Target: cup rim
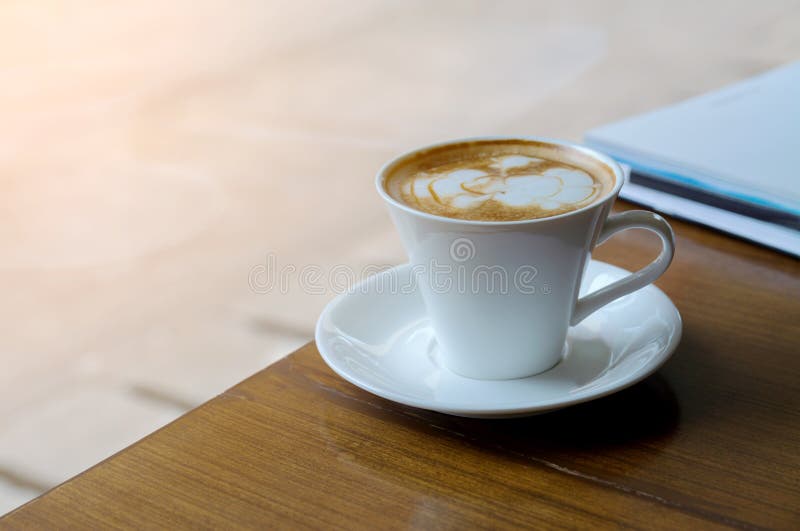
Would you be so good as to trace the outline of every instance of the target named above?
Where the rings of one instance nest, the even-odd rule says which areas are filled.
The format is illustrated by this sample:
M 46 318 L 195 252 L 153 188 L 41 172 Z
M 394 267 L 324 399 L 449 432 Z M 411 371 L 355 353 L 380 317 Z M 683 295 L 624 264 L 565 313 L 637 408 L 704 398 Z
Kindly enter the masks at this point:
M 408 213 L 426 219 L 463 225 L 492 227 L 522 225 L 537 223 L 544 223 L 572 216 L 600 206 L 617 197 L 619 191 L 624 183 L 624 173 L 620 165 L 608 156 L 587 147 L 568 141 L 545 137 L 531 136 L 477 136 L 443 141 L 412 149 L 393 158 L 384 164 L 377 173 L 375 182 L 379 194 L 387 203 Z M 469 220 L 432 214 L 415 209 L 398 201 L 389 194 L 383 184 L 387 175 L 393 168 L 407 159 L 416 155 L 420 152 L 440 147 L 467 142 L 488 142 L 510 140 L 531 141 L 565 147 L 577 150 L 588 156 L 592 157 L 607 165 L 614 173 L 615 183 L 612 189 L 603 197 L 578 209 L 552 216 L 519 220 L 492 221 L 482 220 Z

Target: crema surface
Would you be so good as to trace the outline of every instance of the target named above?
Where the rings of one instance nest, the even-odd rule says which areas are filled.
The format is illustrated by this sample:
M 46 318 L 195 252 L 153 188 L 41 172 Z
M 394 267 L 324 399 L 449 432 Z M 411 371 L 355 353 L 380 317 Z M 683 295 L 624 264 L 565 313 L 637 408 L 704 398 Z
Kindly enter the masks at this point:
M 469 220 L 506 221 L 533 219 L 552 216 L 578 209 L 597 200 L 613 187 L 613 178 L 609 170 L 582 167 L 578 156 L 561 147 L 533 142 L 507 141 L 493 141 L 458 144 L 421 153 L 402 163 L 388 176 L 385 185 L 389 194 L 397 200 L 411 207 L 430 214 Z

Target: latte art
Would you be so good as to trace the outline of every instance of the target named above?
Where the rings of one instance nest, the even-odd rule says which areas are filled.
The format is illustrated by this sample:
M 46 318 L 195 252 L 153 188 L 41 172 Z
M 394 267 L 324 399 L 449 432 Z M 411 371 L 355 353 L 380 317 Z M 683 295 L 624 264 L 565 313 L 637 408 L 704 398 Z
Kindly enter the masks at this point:
M 577 168 L 555 167 L 543 159 L 517 155 L 495 157 L 483 162 L 484 169 L 455 169 L 449 172 L 447 166 L 428 173 L 422 173 L 404 183 L 403 193 L 421 205 L 432 203 L 440 207 L 459 210 L 469 210 L 477 208 L 490 200 L 510 208 L 532 209 L 537 208 L 543 211 L 558 211 L 566 207 L 571 208 L 589 201 L 597 194 L 599 186 L 588 173 Z
M 468 144 L 461 150 L 451 147 L 451 152 L 430 155 L 430 161 L 423 156 L 401 168 L 386 181 L 386 190 L 397 200 L 413 208 L 432 214 L 463 219 L 495 221 L 508 221 L 548 217 L 578 209 L 595 201 L 613 186 L 610 178 L 585 169 L 576 164 L 554 158 L 551 152 L 519 142 L 511 144 L 497 142 L 486 146 Z

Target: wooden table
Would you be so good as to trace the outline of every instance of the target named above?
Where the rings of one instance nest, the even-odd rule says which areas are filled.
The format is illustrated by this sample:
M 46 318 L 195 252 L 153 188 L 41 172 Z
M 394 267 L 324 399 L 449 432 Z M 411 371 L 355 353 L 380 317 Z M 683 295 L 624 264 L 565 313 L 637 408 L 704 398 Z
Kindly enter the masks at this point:
M 674 220 L 677 237 L 677 259 L 658 285 L 675 301 L 685 320 L 684 338 L 673 358 L 656 375 L 616 395 L 550 414 L 525 419 L 492 421 L 459 418 L 404 407 L 366 393 L 335 376 L 322 361 L 313 343 L 308 345 L 107 460 L 0 519 L 0 528 L 210 527 L 387 528 L 546 527 L 635 527 L 648 528 L 743 527 L 798 528 L 800 519 L 800 268 L 797 260 Z M 629 268 L 641 266 L 657 246 L 649 237 L 632 230 L 610 241 L 595 256 Z

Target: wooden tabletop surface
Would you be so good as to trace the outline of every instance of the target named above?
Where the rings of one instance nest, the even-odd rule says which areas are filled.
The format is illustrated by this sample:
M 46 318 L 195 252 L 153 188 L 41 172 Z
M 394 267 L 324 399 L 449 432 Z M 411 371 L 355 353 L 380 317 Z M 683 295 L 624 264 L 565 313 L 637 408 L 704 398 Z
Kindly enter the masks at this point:
M 798 528 L 800 522 L 800 266 L 797 260 L 673 219 L 677 237 L 676 260 L 658 284 L 674 301 L 684 317 L 684 337 L 673 358 L 655 375 L 618 394 L 550 414 L 515 420 L 464 419 L 405 407 L 371 395 L 338 378 L 324 363 L 311 343 L 123 451 L 7 515 L 0 523 L 2 528 L 218 527 L 381 528 L 552 527 L 593 527 L 690 528 L 737 527 Z M 595 257 L 629 268 L 641 267 L 657 244 L 645 234 L 629 230 L 597 250 Z

